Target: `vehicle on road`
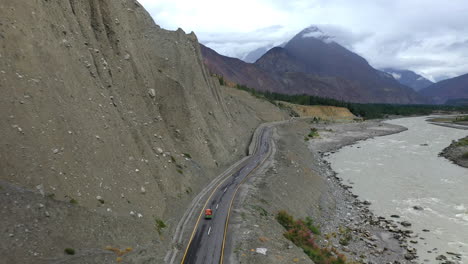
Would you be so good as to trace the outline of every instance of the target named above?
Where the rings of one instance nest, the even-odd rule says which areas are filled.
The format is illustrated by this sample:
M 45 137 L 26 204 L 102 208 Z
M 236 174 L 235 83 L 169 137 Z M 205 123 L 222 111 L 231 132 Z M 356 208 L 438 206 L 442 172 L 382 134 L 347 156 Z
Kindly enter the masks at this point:
M 213 214 L 212 209 L 205 209 L 205 219 L 211 219 L 213 218 Z

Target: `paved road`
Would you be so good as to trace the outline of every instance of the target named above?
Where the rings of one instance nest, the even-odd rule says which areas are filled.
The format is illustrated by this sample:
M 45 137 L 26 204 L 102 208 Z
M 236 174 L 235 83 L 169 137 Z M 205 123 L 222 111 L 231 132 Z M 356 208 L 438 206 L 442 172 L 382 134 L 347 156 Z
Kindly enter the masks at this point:
M 222 263 L 228 259 L 227 252 L 229 250 L 224 251 L 224 246 L 226 238 L 229 234 L 225 234 L 228 225 L 230 212 L 232 204 L 237 192 L 238 188 L 255 169 L 261 165 L 268 156 L 270 148 L 271 128 L 265 126 L 258 134 L 257 144 L 252 155 L 235 169 L 233 174 L 220 184 L 214 191 L 208 199 L 204 209 L 209 208 L 213 210 L 214 217 L 210 220 L 204 219 L 204 214 L 199 218 L 191 237 L 188 247 L 181 263 L 184 264 L 217 264 Z

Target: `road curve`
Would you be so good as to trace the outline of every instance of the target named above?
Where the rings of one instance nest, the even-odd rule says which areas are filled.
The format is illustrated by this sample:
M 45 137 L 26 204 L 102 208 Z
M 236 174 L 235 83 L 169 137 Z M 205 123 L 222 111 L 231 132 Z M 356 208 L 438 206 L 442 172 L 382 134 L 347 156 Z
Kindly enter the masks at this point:
M 185 250 L 181 264 L 222 264 L 226 258 L 224 252 L 224 247 L 227 235 L 227 230 L 231 208 L 238 189 L 251 173 L 263 163 L 269 155 L 272 130 L 271 127 L 264 126 L 260 128 L 259 132 L 256 136 L 256 143 L 253 152 L 244 162 L 240 163 L 230 176 L 221 181 L 208 198 L 197 219 L 195 226 Z M 214 217 L 209 220 L 204 218 L 204 209 L 212 209 Z

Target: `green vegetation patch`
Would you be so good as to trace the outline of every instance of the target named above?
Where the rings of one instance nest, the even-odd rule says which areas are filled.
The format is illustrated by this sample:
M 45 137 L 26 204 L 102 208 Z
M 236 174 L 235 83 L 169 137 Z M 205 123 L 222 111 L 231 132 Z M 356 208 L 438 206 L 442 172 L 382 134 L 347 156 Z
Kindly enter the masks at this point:
M 155 221 L 155 225 L 156 231 L 159 233 L 157 234 L 161 234 L 163 229 L 167 227 L 167 226 L 163 220 L 156 218 Z
M 317 264 L 346 264 L 346 260 L 345 256 L 339 253 L 336 249 L 332 248 L 320 247 L 315 241 L 320 233 L 318 227 L 314 226 L 312 219 L 308 218 L 304 220 L 296 220 L 285 211 L 279 211 L 276 217 L 277 221 L 288 231 L 284 233 L 285 237 L 291 241 L 297 246 L 303 249 L 304 253 Z
M 464 152 L 466 153 L 462 154 L 462 158 L 464 159 L 468 159 L 468 152 Z
M 464 137 L 466 138 L 463 138 L 459 140 L 455 143 L 455 146 L 468 146 L 468 137 Z
M 316 138 L 320 137 L 320 136 L 317 129 L 315 128 L 311 128 L 309 134 L 308 133 L 307 137 L 312 138 Z

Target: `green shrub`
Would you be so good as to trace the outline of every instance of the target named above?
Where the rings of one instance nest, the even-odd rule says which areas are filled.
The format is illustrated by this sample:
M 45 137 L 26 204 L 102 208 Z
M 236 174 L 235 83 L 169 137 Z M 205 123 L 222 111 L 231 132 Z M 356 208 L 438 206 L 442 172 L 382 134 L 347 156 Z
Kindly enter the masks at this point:
M 316 235 L 320 233 L 317 227 L 314 226 L 311 218 L 307 217 L 304 221 L 300 220 L 296 220 L 290 215 L 284 211 L 279 211 L 276 217 L 277 221 L 288 230 L 283 235 L 297 246 L 303 249 L 304 253 L 308 255 L 310 259 L 314 261 L 317 264 L 345 264 L 346 260 L 345 256 L 339 253 L 336 249 L 332 248 L 320 247 L 315 241 L 314 233 Z
M 319 137 L 319 134 L 317 129 L 316 128 L 312 128 L 311 127 L 310 132 L 307 136 L 310 138 L 314 138 Z
M 159 235 L 160 233 L 161 235 L 162 229 L 163 229 L 167 227 L 167 226 L 163 220 L 156 218 L 155 221 L 155 227 Z
M 187 153 L 183 153 L 183 155 L 187 158 L 192 159 L 191 155 Z
M 285 211 L 281 210 L 283 211 L 279 211 L 276 217 L 277 221 L 287 230 L 292 228 L 294 223 L 294 218 Z
M 71 248 L 65 248 L 64 251 L 66 254 L 71 255 L 75 255 L 75 250 Z
M 78 201 L 75 199 L 71 198 L 69 202 L 72 204 L 76 205 L 77 203 L 78 205 Z

